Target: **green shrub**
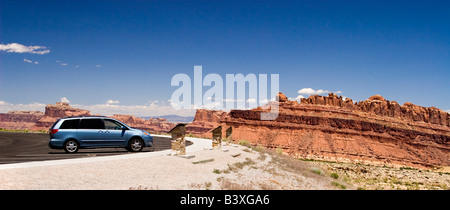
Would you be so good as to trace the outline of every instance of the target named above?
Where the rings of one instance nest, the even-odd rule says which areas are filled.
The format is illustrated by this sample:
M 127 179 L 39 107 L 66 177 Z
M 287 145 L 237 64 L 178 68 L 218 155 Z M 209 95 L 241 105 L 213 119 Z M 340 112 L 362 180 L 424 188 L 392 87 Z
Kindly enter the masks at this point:
M 322 173 L 322 172 L 319 168 L 313 167 L 311 168 L 311 172 L 312 172 L 316 174 L 321 175 Z
M 248 147 L 251 146 L 250 142 L 246 140 L 241 140 L 237 143 L 240 145 Z
M 346 189 L 346 186 L 337 182 L 333 181 L 331 184 L 334 186 L 339 187 L 342 189 Z
M 280 155 L 283 154 L 283 149 L 281 148 L 276 148 L 275 152 Z
M 339 177 L 340 176 L 336 173 L 333 173 L 329 176 L 335 179 L 338 179 Z

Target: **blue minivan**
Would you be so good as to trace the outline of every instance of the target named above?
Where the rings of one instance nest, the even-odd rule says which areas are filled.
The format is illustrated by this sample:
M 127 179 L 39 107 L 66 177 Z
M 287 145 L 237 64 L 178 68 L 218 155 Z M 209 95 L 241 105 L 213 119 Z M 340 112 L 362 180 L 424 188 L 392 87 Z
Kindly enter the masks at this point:
M 66 117 L 57 120 L 50 129 L 50 136 L 49 147 L 53 149 L 63 149 L 68 153 L 75 153 L 81 148 L 102 148 L 106 147 L 117 148 L 125 148 L 132 152 L 140 152 L 145 147 L 149 147 L 153 146 L 153 137 L 148 132 L 141 130 L 132 128 L 116 119 L 102 116 L 83 116 L 79 117 Z

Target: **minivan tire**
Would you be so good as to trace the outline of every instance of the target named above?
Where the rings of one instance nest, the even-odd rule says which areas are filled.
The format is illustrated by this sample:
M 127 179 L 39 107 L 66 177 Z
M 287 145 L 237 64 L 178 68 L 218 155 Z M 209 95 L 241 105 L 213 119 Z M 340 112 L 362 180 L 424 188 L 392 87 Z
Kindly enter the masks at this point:
M 79 147 L 79 145 L 77 141 L 72 139 L 65 141 L 63 146 L 66 153 L 76 153 L 78 151 Z
M 142 141 L 140 138 L 133 138 L 131 139 L 130 140 L 128 144 L 127 150 L 131 152 L 139 152 L 143 149 L 144 145 L 143 139 Z

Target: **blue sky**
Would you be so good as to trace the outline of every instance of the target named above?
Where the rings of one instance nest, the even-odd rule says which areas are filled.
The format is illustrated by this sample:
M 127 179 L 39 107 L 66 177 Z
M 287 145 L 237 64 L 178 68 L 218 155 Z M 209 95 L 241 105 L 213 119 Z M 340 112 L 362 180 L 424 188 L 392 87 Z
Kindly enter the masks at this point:
M 280 91 L 293 99 L 299 95 L 298 91 L 304 88 L 337 92 L 356 101 L 364 100 L 372 95 L 379 94 L 390 100 L 395 100 L 402 104 L 407 101 L 424 106 L 433 106 L 450 111 L 450 18 L 448 1 L 176 1 L 39 1 L 1 0 L 0 5 L 0 44 L 4 45 L 0 50 L 0 112 L 16 109 L 43 109 L 43 105 L 66 100 L 80 108 L 87 108 L 100 112 L 107 110 L 118 112 L 128 109 L 130 114 L 145 115 L 161 115 L 171 113 L 167 102 L 176 88 L 170 85 L 172 76 L 178 73 L 193 75 L 194 65 L 203 65 L 203 74 L 216 73 L 225 78 L 225 74 L 280 74 Z M 27 47 L 41 45 L 41 49 L 10 50 L 13 42 Z M 188 115 L 194 112 L 187 112 L 180 115 Z

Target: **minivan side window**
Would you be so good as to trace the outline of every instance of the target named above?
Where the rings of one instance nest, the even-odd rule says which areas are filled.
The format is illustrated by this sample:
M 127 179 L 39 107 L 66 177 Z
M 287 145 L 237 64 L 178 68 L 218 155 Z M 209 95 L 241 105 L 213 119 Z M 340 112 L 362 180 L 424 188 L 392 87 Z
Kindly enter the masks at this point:
M 79 129 L 105 129 L 104 124 L 102 119 L 81 119 L 81 120 L 80 124 Z
M 73 119 L 69 120 L 65 120 L 62 124 L 59 129 L 78 129 L 78 124 L 79 126 L 80 119 Z
M 120 130 L 122 126 L 120 123 L 113 120 L 108 119 L 104 119 L 105 127 L 106 129 L 113 130 Z

